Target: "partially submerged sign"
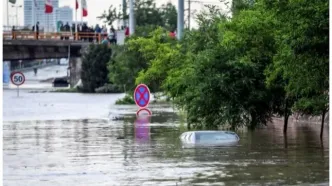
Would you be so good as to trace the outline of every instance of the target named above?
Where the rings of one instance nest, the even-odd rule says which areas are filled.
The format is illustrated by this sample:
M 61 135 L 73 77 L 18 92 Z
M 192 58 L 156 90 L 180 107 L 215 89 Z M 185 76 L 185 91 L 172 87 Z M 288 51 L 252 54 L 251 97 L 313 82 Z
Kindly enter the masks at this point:
M 135 89 L 134 94 L 134 98 L 136 105 L 142 108 L 143 108 L 147 107 L 150 101 L 150 91 L 148 87 L 144 84 L 139 84 Z

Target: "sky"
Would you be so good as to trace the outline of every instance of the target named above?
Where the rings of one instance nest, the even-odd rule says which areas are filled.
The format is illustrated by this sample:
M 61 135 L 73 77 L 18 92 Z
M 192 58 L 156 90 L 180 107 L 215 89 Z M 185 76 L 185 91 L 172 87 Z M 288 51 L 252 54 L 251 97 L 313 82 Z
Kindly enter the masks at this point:
M 122 0 L 87 0 L 88 14 L 83 20 L 88 22 L 89 25 L 104 24 L 102 20 L 97 19 L 97 16 L 99 16 L 112 5 L 118 9 L 122 3 Z M 192 11 L 200 12 L 203 9 L 204 5 L 209 3 L 213 4 L 222 5 L 218 0 L 192 0 L 191 7 Z M 11 5 L 9 2 L 9 21 L 10 25 L 16 24 L 16 8 L 11 7 Z M 69 6 L 73 8 L 75 7 L 75 0 L 59 0 L 59 7 L 65 6 Z M 3 25 L 7 25 L 7 9 L 6 2 L 9 0 L 3 0 Z M 22 26 L 23 24 L 23 8 L 20 8 L 17 10 L 18 14 L 18 24 Z M 178 0 L 156 0 L 157 6 L 169 2 L 171 2 L 177 7 Z M 191 23 L 191 27 L 196 27 L 197 25 L 192 15 Z M 23 0 L 17 0 L 16 5 L 23 5 Z M 80 14 L 82 13 L 78 12 L 77 20 L 81 20 Z M 187 0 L 185 0 L 185 10 L 188 6 Z M 223 9 L 227 9 L 224 6 Z M 116 24 L 113 26 L 117 26 Z

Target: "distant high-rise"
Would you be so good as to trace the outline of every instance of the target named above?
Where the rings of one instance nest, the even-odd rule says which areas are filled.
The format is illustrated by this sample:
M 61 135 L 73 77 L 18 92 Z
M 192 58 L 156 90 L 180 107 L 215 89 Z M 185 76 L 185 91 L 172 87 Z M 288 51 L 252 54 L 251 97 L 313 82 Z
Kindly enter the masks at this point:
M 37 4 L 36 13 L 34 16 L 34 0 L 24 0 L 24 26 L 32 27 L 38 20 L 40 29 L 44 29 L 44 31 L 50 31 L 48 32 L 55 31 L 56 29 L 56 10 L 49 14 L 45 14 L 45 0 L 36 0 Z M 53 0 L 51 1 L 54 10 L 58 8 L 59 6 L 59 0 Z
M 62 21 L 63 25 L 64 24 L 68 23 L 70 25 L 70 27 L 73 22 L 73 9 L 68 6 L 63 6 L 65 7 L 56 8 L 55 11 L 55 20 L 58 21 Z

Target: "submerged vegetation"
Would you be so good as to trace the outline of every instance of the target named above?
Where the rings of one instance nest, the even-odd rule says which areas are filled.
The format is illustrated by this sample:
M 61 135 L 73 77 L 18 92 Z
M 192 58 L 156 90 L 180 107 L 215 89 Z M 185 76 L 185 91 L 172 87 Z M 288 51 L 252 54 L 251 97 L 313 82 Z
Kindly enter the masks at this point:
M 234 0 L 232 8 L 233 16 L 229 17 L 221 12 L 216 6 L 210 6 L 207 12 L 200 13 L 197 17 L 199 27 L 190 31 L 186 30 L 183 38 L 179 41 L 168 37 L 168 27 L 159 27 L 148 33 L 137 32 L 137 34 L 128 38 L 124 45 L 112 47 L 112 54 L 107 62 L 108 80 L 118 87 L 124 87 L 124 91 L 133 91 L 135 86 L 140 83 L 148 84 L 152 92 L 163 92 L 172 99 L 174 104 L 185 112 L 188 125 L 197 129 L 208 128 L 216 128 L 226 125 L 230 125 L 232 129 L 245 126 L 251 129 L 267 124 L 274 116 L 283 116 L 285 120 L 284 128 L 286 133 L 288 117 L 294 112 L 312 115 L 321 115 L 323 127 L 325 114 L 328 110 L 329 84 L 328 74 L 329 60 L 329 43 L 328 0 L 309 0 L 287 1 L 263 0 L 252 1 L 240 0 Z M 149 25 L 140 25 L 149 28 L 159 24 L 150 20 Z M 126 103 L 133 99 L 127 96 Z

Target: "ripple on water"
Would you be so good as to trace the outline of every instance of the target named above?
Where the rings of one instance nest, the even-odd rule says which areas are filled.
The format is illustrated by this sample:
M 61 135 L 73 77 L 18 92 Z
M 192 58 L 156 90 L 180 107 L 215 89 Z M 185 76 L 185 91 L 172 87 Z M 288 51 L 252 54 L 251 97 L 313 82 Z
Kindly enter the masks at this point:
M 321 147 L 319 137 L 319 130 L 314 127 L 307 127 L 303 128 L 290 125 L 289 138 L 285 139 L 279 125 L 269 130 L 257 130 L 253 132 L 239 132 L 240 144 L 234 147 L 220 148 L 183 149 L 178 136 L 185 130 L 179 129 L 180 124 L 178 115 L 171 112 L 171 107 L 166 108 L 154 106 L 154 115 L 151 121 L 149 134 L 143 138 L 138 139 L 134 125 L 134 114 L 138 107 L 129 106 L 118 110 L 119 114 L 126 112 L 128 117 L 123 120 L 114 121 L 107 119 L 68 119 L 64 120 L 50 117 L 44 120 L 33 119 L 16 121 L 4 121 L 3 126 L 3 141 L 4 183 L 9 186 L 30 185 L 46 186 L 59 185 L 154 185 L 252 185 L 305 184 L 309 183 L 325 185 L 328 181 L 329 157 L 328 143 Z M 96 98 L 94 102 L 102 108 L 94 106 L 88 112 L 100 112 L 92 114 L 101 118 L 107 117 L 108 111 L 112 112 L 117 110 L 117 106 L 105 106 L 100 103 L 110 98 L 106 96 Z M 76 97 L 71 98 L 81 109 L 88 107 L 81 104 Z M 93 97 L 87 96 L 77 96 L 85 101 Z M 82 111 L 84 115 L 91 115 L 90 113 Z M 324 138 L 328 139 L 328 135 L 324 133 Z M 60 96 L 68 101 L 65 95 Z M 88 104 L 94 104 L 89 100 Z M 41 111 L 41 115 L 47 113 Z M 40 95 L 42 99 L 47 99 Z

